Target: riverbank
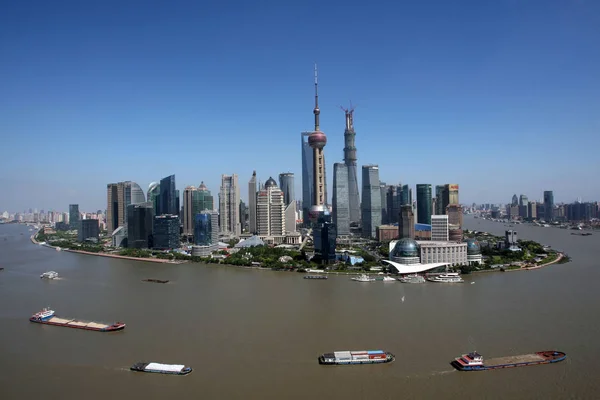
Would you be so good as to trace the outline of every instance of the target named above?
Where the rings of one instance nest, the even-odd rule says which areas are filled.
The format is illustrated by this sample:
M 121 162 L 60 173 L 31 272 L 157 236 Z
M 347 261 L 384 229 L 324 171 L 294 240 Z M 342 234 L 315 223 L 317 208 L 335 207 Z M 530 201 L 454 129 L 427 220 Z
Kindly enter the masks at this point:
M 98 252 L 98 253 L 79 250 L 65 249 L 54 246 L 44 243 L 43 246 L 51 249 L 69 252 L 81 254 L 121 259 L 137 261 L 142 261 L 158 263 L 179 264 L 186 262 L 187 261 L 174 261 L 166 259 L 148 258 L 125 256 L 113 254 Z M 32 244 L 41 245 L 35 238 L 39 232 L 39 230 L 30 237 Z
M 564 253 L 559 252 L 557 258 L 554 260 L 544 264 L 528 267 L 515 268 L 509 269 L 505 268 L 501 269 L 502 268 L 489 269 L 472 271 L 471 273 L 481 273 L 504 272 L 508 272 L 528 270 L 534 270 L 542 268 L 558 263 L 565 257 Z

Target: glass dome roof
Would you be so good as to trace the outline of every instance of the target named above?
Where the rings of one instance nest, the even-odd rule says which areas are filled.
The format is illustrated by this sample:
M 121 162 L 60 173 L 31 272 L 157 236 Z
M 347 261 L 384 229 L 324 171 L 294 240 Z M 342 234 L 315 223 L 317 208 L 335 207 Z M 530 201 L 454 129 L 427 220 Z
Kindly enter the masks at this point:
M 468 239 L 466 240 L 467 246 L 467 254 L 470 255 L 476 255 L 481 254 L 481 251 L 479 242 L 475 239 Z
M 420 247 L 418 243 L 413 239 L 407 238 L 403 238 L 398 241 L 395 245 L 390 255 L 393 257 L 420 257 Z

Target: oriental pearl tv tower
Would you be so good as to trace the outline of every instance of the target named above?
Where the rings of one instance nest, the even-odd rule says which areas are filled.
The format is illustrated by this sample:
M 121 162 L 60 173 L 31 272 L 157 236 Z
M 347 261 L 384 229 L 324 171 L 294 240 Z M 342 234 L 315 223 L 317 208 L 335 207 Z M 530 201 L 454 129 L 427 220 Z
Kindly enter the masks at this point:
M 318 104 L 318 80 L 317 67 L 315 63 L 314 72 L 315 98 L 315 106 L 313 111 L 315 120 L 315 127 L 313 132 L 309 135 L 308 140 L 309 145 L 313 150 L 313 194 L 312 205 L 309 212 L 309 218 L 312 223 L 318 223 L 319 217 L 327 213 L 325 194 L 325 172 L 324 155 L 323 150 L 327 142 L 327 136 L 320 130 L 319 121 L 320 110 Z

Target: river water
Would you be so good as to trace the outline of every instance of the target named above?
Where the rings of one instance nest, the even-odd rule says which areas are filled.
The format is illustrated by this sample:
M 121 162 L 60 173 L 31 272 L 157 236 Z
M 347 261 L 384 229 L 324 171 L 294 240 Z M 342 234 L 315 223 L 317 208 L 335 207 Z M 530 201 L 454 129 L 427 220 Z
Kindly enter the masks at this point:
M 56 251 L 30 243 L 28 227 L 16 225 L 0 225 L 0 297 L 0 399 L 48 398 L 55 399 L 102 399 L 109 397 L 150 399 L 179 398 L 225 399 L 423 399 L 467 399 L 600 398 L 600 382 L 596 379 L 600 364 L 600 302 L 598 298 L 600 233 L 587 237 L 573 236 L 566 230 L 516 225 L 520 237 L 535 240 L 567 252 L 574 261 L 533 271 L 471 274 L 464 285 L 383 283 L 357 283 L 342 275 L 325 280 L 303 280 L 301 274 L 190 264 L 174 265 L 111 259 Z M 559 364 L 474 373 L 455 372 L 448 363 L 459 354 L 475 349 L 489 358 L 549 349 L 565 350 L 570 358 Z M 118 320 L 128 323 L 122 332 L 101 333 L 29 323 L 28 316 L 48 304 L 61 316 L 112 322 Z M 325 351 L 379 349 L 393 352 L 398 359 L 392 364 L 356 366 L 319 366 L 317 356 Z M 173 376 L 130 372 L 128 367 L 138 361 L 182 363 L 195 368 L 189 376 Z M 503 224 L 466 217 L 465 227 L 501 234 L 506 228 Z M 43 282 L 38 275 L 49 270 L 60 272 L 61 280 Z M 168 285 L 142 282 L 145 278 L 169 279 Z

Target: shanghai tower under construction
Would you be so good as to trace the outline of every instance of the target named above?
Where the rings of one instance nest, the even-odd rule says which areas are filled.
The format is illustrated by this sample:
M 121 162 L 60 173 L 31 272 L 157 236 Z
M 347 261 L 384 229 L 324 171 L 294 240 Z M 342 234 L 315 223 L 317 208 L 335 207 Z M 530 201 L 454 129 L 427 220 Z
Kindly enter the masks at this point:
M 345 145 L 344 150 L 344 162 L 347 167 L 348 175 L 349 219 L 351 223 L 353 222 L 357 223 L 360 222 L 360 209 L 359 194 L 357 178 L 357 160 L 355 142 L 355 135 L 356 135 L 353 124 L 353 115 L 354 109 L 343 109 L 345 113 L 346 125 L 344 133 L 344 141 Z

